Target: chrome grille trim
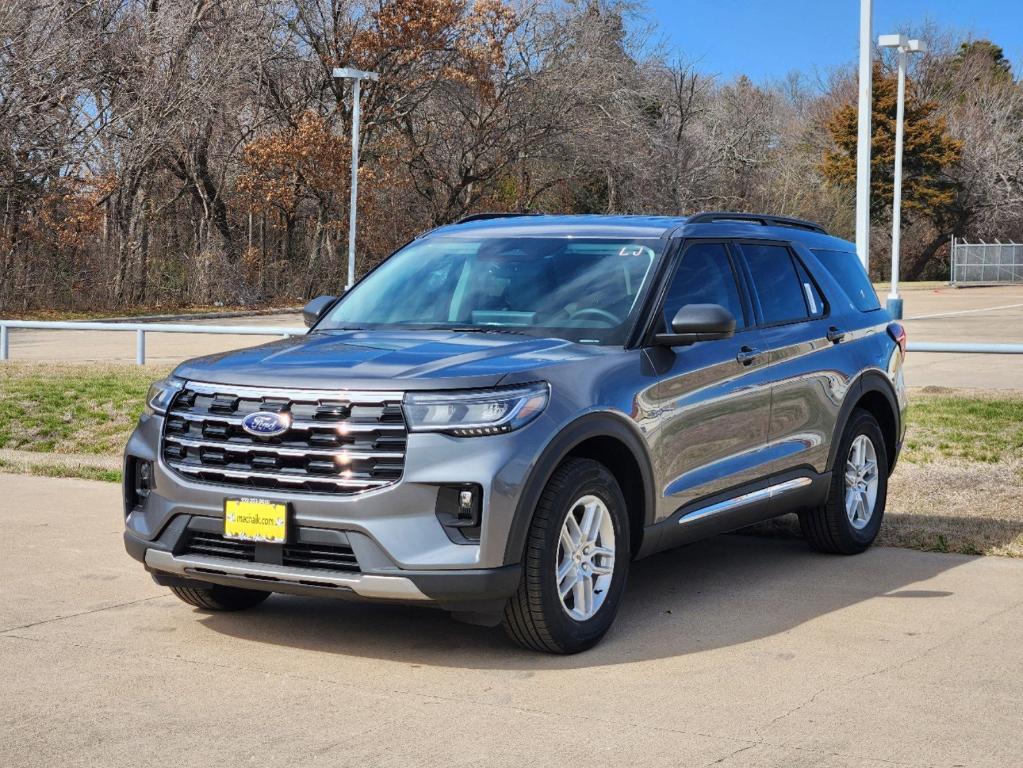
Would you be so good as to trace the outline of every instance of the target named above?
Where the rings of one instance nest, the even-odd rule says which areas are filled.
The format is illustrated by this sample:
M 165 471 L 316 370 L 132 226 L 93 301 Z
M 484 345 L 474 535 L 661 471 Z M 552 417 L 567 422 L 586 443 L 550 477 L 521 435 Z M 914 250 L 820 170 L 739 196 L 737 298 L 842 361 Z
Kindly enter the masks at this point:
M 267 398 L 286 398 L 301 402 L 314 402 L 320 400 L 328 400 L 334 402 L 380 402 L 395 401 L 400 403 L 404 392 L 394 391 L 321 390 L 317 389 L 264 388 L 194 381 L 188 381 L 186 389 L 203 394 L 235 394 L 241 397 L 254 399 Z
M 270 448 L 266 446 L 224 441 L 203 440 L 184 438 L 168 434 L 164 438 L 171 442 L 189 447 L 203 448 L 217 448 L 235 452 L 246 453 L 255 452 L 294 456 L 324 456 L 333 457 L 342 456 L 350 458 L 381 458 L 404 459 L 404 452 L 395 451 L 335 450 L 289 448 L 281 446 Z
M 349 422 L 344 425 L 345 432 L 350 433 L 381 431 L 406 431 L 405 424 L 377 424 L 357 422 Z M 207 420 L 226 423 L 232 425 L 241 425 L 243 417 L 236 417 L 219 414 L 213 414 L 206 416 L 184 413 L 175 413 L 174 415 L 190 421 L 203 421 Z M 311 420 L 295 419 L 291 425 L 291 429 L 300 430 L 306 430 L 330 426 L 329 422 Z
M 351 495 L 398 483 L 403 473 L 408 430 L 403 418 L 401 392 L 259 388 L 188 381 L 174 399 L 164 418 L 161 456 L 166 467 L 189 479 L 250 489 Z M 292 415 L 289 429 L 277 437 L 254 436 L 241 428 L 246 415 L 264 410 L 283 411 Z
M 380 487 L 392 484 L 394 480 L 380 480 L 345 478 L 337 478 L 326 475 L 317 475 L 261 472 L 253 470 L 231 470 L 213 466 L 199 466 L 169 461 L 167 465 L 177 471 L 198 476 L 205 474 L 218 475 L 234 479 L 256 478 L 261 479 L 271 479 L 289 483 L 299 483 L 312 482 L 333 484 L 340 488 Z

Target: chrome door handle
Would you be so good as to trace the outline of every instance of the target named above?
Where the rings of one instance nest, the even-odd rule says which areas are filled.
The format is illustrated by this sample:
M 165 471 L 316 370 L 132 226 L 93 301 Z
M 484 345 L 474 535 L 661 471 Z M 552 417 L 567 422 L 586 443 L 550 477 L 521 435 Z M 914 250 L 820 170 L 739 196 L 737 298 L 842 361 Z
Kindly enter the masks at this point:
M 747 366 L 753 363 L 761 354 L 760 350 L 755 349 L 748 346 L 743 346 L 736 356 L 737 362 Z
M 828 331 L 826 335 L 827 340 L 835 344 L 837 344 L 844 340 L 846 332 L 838 329 L 837 327 L 832 326 Z

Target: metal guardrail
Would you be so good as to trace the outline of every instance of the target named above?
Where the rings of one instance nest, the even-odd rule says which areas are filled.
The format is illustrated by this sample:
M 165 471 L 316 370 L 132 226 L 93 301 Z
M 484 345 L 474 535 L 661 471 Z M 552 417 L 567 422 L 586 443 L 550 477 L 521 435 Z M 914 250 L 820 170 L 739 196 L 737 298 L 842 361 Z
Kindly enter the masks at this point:
M 308 330 L 303 327 L 242 326 L 220 325 L 197 325 L 182 323 L 145 323 L 78 321 L 38 321 L 0 320 L 0 361 L 9 360 L 9 329 L 134 332 L 136 336 L 136 364 L 145 365 L 146 333 L 190 333 L 224 335 L 280 336 L 286 337 L 305 334 Z
M 9 329 L 134 332 L 136 336 L 136 363 L 144 366 L 146 345 L 145 339 L 146 333 L 189 333 L 227 335 L 277 336 L 287 337 L 306 334 L 307 329 L 303 327 L 292 327 L 208 325 L 196 325 L 181 323 L 143 323 L 68 321 L 36 321 L 0 320 L 0 361 L 9 360 Z M 915 342 L 909 342 L 907 348 L 909 352 L 959 353 L 966 354 L 1023 354 L 1023 344 Z
M 974 354 L 1023 354 L 1023 344 L 986 343 L 908 342 L 906 351 L 913 352 L 957 353 Z

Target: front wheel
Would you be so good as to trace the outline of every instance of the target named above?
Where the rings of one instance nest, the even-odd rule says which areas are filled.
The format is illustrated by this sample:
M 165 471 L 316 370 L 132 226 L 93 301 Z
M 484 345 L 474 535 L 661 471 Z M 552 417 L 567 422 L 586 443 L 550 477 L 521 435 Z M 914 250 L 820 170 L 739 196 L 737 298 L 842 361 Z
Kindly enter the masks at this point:
M 839 554 L 857 554 L 867 549 L 874 541 L 879 531 L 885 511 L 889 463 L 883 435 L 875 417 L 867 411 L 858 409 L 853 411 L 840 442 L 827 499 L 823 505 L 800 513 L 800 523 L 803 534 L 810 544 L 820 551 Z
M 170 587 L 171 591 L 183 602 L 204 610 L 223 612 L 246 610 L 260 604 L 269 596 L 269 592 L 231 587 L 220 585 L 211 584 L 203 587 Z
M 594 646 L 609 629 L 615 617 L 625 584 L 631 554 L 627 508 L 619 485 L 608 469 L 598 462 L 587 459 L 569 459 L 556 470 L 541 496 L 528 534 L 522 578 L 517 592 L 509 601 L 504 613 L 503 624 L 510 637 L 522 646 L 538 651 L 566 654 L 576 653 Z

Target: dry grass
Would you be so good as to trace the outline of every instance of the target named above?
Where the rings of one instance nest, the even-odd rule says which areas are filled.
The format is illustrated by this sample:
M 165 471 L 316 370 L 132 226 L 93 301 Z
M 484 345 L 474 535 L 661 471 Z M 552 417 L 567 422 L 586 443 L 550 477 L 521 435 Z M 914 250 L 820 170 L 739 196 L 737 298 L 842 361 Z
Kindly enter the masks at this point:
M 0 471 L 54 477 L 69 477 L 114 482 L 120 482 L 123 476 L 120 457 L 111 456 L 97 456 L 78 454 L 52 454 L 6 450 L 0 448 Z
M 8 362 L 0 366 L 0 448 L 46 453 L 114 455 L 119 454 L 142 408 L 143 400 L 150 383 L 165 374 L 165 370 L 122 365 L 44 365 Z

